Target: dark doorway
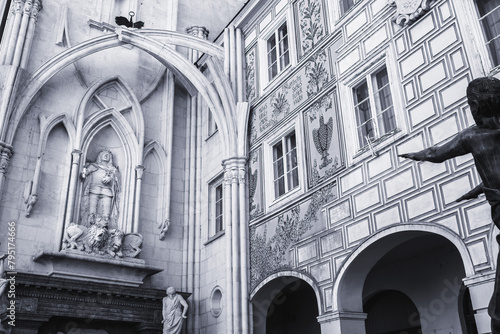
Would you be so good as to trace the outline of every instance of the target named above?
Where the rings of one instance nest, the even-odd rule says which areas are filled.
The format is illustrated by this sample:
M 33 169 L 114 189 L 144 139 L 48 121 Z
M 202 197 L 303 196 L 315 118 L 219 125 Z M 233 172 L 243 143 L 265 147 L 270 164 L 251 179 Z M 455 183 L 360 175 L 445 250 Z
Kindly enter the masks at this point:
M 408 296 L 401 292 L 394 290 L 389 290 L 378 293 L 367 301 L 364 306 L 364 312 L 367 313 L 366 326 L 366 334 L 422 334 L 419 317 L 417 309 Z
M 321 330 L 317 318 L 319 314 L 318 309 L 318 304 L 315 292 L 311 286 L 303 280 L 293 277 L 286 276 L 277 278 L 271 281 L 259 291 L 253 299 L 254 311 L 254 333 L 259 334 L 301 334 L 305 333 L 310 334 L 320 334 Z M 262 315 L 255 318 L 257 312 Z
M 134 323 L 116 322 L 91 319 L 68 318 L 62 317 L 52 317 L 49 321 L 41 326 L 38 330 L 38 334 L 134 334 Z

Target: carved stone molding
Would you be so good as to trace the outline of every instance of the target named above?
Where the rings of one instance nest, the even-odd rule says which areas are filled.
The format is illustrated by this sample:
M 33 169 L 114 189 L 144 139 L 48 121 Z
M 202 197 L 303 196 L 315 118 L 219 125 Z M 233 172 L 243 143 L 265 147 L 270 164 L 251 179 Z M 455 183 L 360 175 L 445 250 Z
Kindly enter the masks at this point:
M 11 148 L 0 144 L 0 152 L 1 150 L 0 159 L 0 173 L 6 174 L 10 163 L 10 158 L 12 157 L 13 153 Z
M 18 326 L 17 319 L 22 329 L 31 328 L 37 329 L 44 323 L 48 323 L 57 317 L 68 319 L 76 324 L 80 322 L 89 320 L 96 321 L 112 321 L 123 326 L 130 325 L 138 334 L 161 333 L 162 307 L 162 300 L 165 295 L 165 290 L 140 287 L 117 286 L 106 282 L 99 283 L 90 281 L 84 281 L 22 272 L 18 272 L 16 279 L 16 298 L 22 303 L 33 307 L 17 309 L 16 318 L 16 330 Z M 179 292 L 186 300 L 190 293 Z M 22 321 L 27 319 L 32 321 Z
M 74 250 L 68 250 L 60 252 L 40 251 L 33 257 L 33 261 L 41 263 L 45 265 L 49 276 L 54 277 L 69 278 L 89 282 L 96 282 L 128 286 L 137 287 L 143 284 L 143 280 L 147 277 L 163 271 L 162 268 L 146 265 L 144 260 L 128 258 L 124 259 L 110 258 L 104 256 L 90 255 Z
M 411 24 L 428 11 L 435 0 L 389 0 L 389 4 L 397 8 L 396 16 L 394 20 L 398 25 L 405 26 Z

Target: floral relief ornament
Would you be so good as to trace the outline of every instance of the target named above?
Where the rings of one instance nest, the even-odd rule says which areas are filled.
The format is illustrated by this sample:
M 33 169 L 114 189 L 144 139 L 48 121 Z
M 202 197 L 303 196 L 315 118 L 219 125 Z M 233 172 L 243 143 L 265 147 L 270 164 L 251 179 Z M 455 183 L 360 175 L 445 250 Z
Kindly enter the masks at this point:
M 435 1 L 433 0 L 389 0 L 389 4 L 392 6 L 396 6 L 397 10 L 396 16 L 394 20 L 398 25 L 404 26 L 410 24 L 415 21 L 421 16 L 425 14 L 425 12 L 429 10 L 431 6 Z

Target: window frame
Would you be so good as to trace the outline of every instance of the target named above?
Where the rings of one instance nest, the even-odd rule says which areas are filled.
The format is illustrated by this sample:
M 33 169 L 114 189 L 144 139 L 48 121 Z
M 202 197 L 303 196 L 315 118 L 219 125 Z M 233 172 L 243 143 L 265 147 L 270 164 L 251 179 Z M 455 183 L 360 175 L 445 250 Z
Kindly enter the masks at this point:
M 271 81 L 275 78 L 282 72 L 290 65 L 290 51 L 289 32 L 288 25 L 285 20 L 273 33 L 269 35 L 266 41 L 267 75 L 268 81 Z M 271 65 L 269 57 L 271 52 L 273 52 L 275 58 Z M 274 43 L 270 51 L 269 49 L 269 41 L 274 37 Z M 283 31 L 283 26 L 286 30 L 286 34 L 282 37 L 281 31 Z M 270 69 L 276 67 L 276 74 Z M 282 50 L 284 47 L 281 45 L 286 45 L 286 49 Z M 282 64 L 286 61 L 281 60 L 287 60 L 287 64 Z
M 291 197 L 294 197 L 304 192 L 306 186 L 304 172 L 306 171 L 303 138 L 303 134 L 300 130 L 302 127 L 302 120 L 298 115 L 297 117 L 277 131 L 263 143 L 264 161 L 264 168 L 265 192 L 266 206 L 269 210 L 282 204 L 286 204 Z M 276 144 L 280 142 L 284 143 L 284 138 L 293 132 L 295 133 L 295 149 L 297 162 L 296 166 L 297 170 L 298 185 L 290 189 L 284 188 L 288 189 L 282 194 L 277 197 L 275 195 L 275 188 L 273 149 Z
M 337 3 L 337 5 L 339 13 L 339 18 L 342 17 L 348 13 L 360 2 L 362 2 L 362 0 L 352 0 L 353 2 L 352 6 L 351 6 L 345 10 L 343 10 L 343 6 L 342 3 L 346 0 L 338 0 Z
M 478 1 L 476 0 L 472 4 L 476 12 L 477 18 L 476 16 L 477 27 L 479 31 L 482 36 L 481 43 L 481 48 L 483 51 L 485 56 L 488 60 L 490 65 L 490 72 L 496 72 L 500 71 L 500 51 L 494 55 L 490 52 L 489 43 L 490 42 L 496 39 L 500 39 L 500 34 L 488 41 L 482 20 L 494 11 L 496 10 L 500 10 L 500 4 L 492 10 L 482 17 L 479 10 Z M 494 57 L 496 57 L 498 64 L 495 65 Z
M 367 73 L 357 84 L 352 87 L 353 92 L 352 93 L 353 98 L 352 102 L 354 105 L 354 114 L 356 122 L 356 132 L 358 139 L 358 148 L 360 151 L 365 149 L 367 146 L 371 145 L 371 141 L 361 137 L 360 132 L 362 125 L 371 122 L 372 124 L 372 130 L 374 134 L 373 141 L 374 142 L 378 141 L 385 136 L 389 135 L 397 129 L 397 123 L 395 119 L 394 101 L 392 89 L 389 77 L 389 72 L 385 63 L 374 70 Z M 396 123 L 394 128 L 381 134 L 379 116 L 388 110 L 390 108 L 392 108 L 392 117 Z M 388 85 L 391 97 L 391 106 L 382 110 L 379 110 L 380 100 L 376 98 L 376 95 Z M 357 107 L 367 101 L 369 104 L 369 108 L 370 118 L 359 126 L 358 117 L 358 112 Z M 365 84 L 367 87 L 368 95 L 361 102 L 357 100 L 354 90 Z M 377 86 L 376 79 L 376 75 L 383 71 L 385 69 L 386 70 L 388 82 L 381 88 Z
M 341 119 L 345 130 L 345 142 L 347 164 L 354 164 L 369 156 L 375 156 L 383 149 L 392 143 L 397 139 L 408 133 L 409 126 L 407 116 L 404 111 L 404 94 L 402 85 L 394 84 L 401 82 L 396 66 L 397 62 L 393 45 L 389 45 L 386 49 L 375 55 L 360 70 L 353 73 L 340 82 L 338 88 L 339 100 L 342 104 L 340 108 L 342 115 Z M 353 88 L 360 84 L 365 79 L 380 70 L 384 65 L 387 70 L 393 105 L 396 128 L 397 129 L 379 138 L 369 146 L 361 147 L 359 142 L 354 104 Z
M 288 3 L 273 19 L 267 26 L 260 31 L 257 44 L 258 60 L 257 74 L 258 73 L 258 88 L 260 97 L 266 91 L 270 90 L 279 82 L 279 78 L 281 77 L 297 64 L 297 52 L 296 39 L 294 26 L 293 7 Z M 287 65 L 282 68 L 280 68 L 276 75 L 272 78 L 269 77 L 269 66 L 268 59 L 267 42 L 272 35 L 278 36 L 278 31 L 284 24 L 286 24 L 287 31 L 288 47 L 289 61 Z M 277 57 L 277 62 L 279 62 L 279 57 Z
M 224 206 L 228 204 L 224 204 L 225 196 L 224 174 L 222 173 L 213 178 L 208 182 L 209 200 L 208 230 L 208 243 L 212 240 L 217 238 L 225 233 L 225 231 Z M 217 230 L 217 190 L 220 186 L 221 192 L 221 196 L 220 201 L 222 205 L 221 214 L 218 216 L 222 218 L 222 225 L 220 230 Z
M 278 139 L 271 147 L 273 155 L 272 163 L 273 171 L 273 179 L 274 199 L 278 199 L 299 186 L 298 173 L 297 139 L 297 136 L 294 129 L 292 129 L 283 136 Z M 277 165 L 281 165 L 282 172 L 278 176 L 276 175 Z M 279 145 L 281 148 L 281 153 L 279 157 L 276 157 L 276 149 Z M 283 181 L 283 193 L 280 192 L 280 187 L 277 188 L 277 182 L 280 183 Z M 290 139 L 292 134 L 295 142 L 293 148 Z

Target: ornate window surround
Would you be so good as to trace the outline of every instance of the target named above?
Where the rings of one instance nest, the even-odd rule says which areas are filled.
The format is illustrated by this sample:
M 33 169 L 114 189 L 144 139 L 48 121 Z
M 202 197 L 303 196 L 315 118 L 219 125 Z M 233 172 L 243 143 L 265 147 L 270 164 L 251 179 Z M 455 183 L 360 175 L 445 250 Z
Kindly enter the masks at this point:
M 259 59 L 258 76 L 260 91 L 260 96 L 262 96 L 265 91 L 269 91 L 281 81 L 280 79 L 294 67 L 297 63 L 296 37 L 295 24 L 292 5 L 287 4 L 281 11 L 274 16 L 272 20 L 264 29 L 259 32 L 258 43 L 258 57 Z M 287 25 L 289 62 L 287 66 L 280 70 L 278 74 L 273 78 L 269 80 L 268 73 L 267 44 L 267 40 L 286 22 Z
M 406 120 L 402 98 L 403 94 L 401 85 L 396 84 L 401 82 L 397 72 L 397 63 L 394 57 L 394 53 L 390 45 L 388 48 L 377 55 L 363 67 L 358 71 L 349 75 L 339 87 L 340 100 L 343 104 L 340 109 L 342 113 L 342 117 L 345 131 L 346 141 L 346 156 L 348 163 L 355 163 L 371 155 L 377 156 L 377 152 L 408 132 L 407 120 Z M 353 88 L 357 86 L 364 80 L 385 66 L 387 70 L 392 98 L 394 113 L 396 120 L 396 130 L 390 132 L 380 137 L 370 145 L 360 147 L 357 129 L 357 122 L 355 117 L 354 96 Z
M 304 146 L 303 127 L 302 117 L 298 115 L 288 123 L 281 127 L 281 129 L 275 132 L 273 136 L 268 138 L 263 144 L 263 165 L 265 199 L 267 208 L 271 210 L 287 203 L 293 198 L 305 192 L 306 185 L 305 170 L 306 172 Z M 286 192 L 277 198 L 275 197 L 273 159 L 273 146 L 293 131 L 295 131 L 298 174 L 298 186 Z

